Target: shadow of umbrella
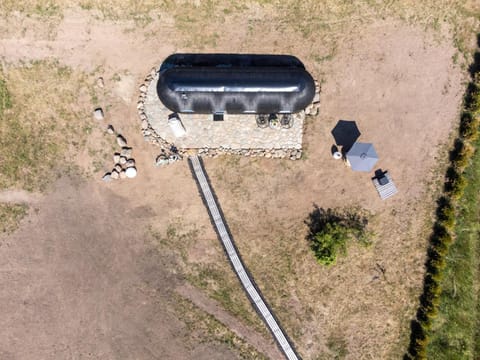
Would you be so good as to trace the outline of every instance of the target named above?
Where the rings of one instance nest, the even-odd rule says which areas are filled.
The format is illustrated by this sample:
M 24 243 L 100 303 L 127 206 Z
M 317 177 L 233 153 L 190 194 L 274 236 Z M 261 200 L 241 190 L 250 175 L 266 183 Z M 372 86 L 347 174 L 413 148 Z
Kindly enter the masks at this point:
M 343 120 L 339 120 L 338 122 L 331 132 L 335 140 L 336 146 L 342 146 L 342 150 L 344 153 L 348 152 L 353 145 L 360 136 L 361 134 L 359 130 L 355 121 Z

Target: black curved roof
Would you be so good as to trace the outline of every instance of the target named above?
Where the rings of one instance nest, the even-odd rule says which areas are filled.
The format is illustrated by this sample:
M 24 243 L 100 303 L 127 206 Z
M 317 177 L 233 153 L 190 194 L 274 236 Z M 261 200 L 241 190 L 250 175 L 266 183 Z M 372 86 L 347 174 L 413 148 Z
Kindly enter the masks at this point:
M 157 93 L 163 104 L 172 111 L 180 113 L 256 113 L 266 114 L 273 113 L 293 113 L 302 110 L 312 102 L 315 91 L 315 87 L 313 79 L 309 73 L 305 71 L 303 64 L 295 57 L 282 55 L 248 55 L 226 54 L 176 54 L 167 58 L 161 66 L 159 79 L 157 85 Z

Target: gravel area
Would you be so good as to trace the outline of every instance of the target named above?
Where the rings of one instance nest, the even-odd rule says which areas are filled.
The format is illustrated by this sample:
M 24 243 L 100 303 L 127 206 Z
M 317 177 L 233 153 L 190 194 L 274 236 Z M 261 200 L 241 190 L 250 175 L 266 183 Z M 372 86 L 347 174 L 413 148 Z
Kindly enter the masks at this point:
M 216 148 L 235 149 L 302 149 L 303 126 L 305 115 L 303 111 L 294 115 L 293 127 L 286 129 L 258 128 L 254 115 L 238 115 L 226 114 L 223 121 L 213 121 L 213 115 L 195 114 L 179 114 L 187 135 L 176 139 L 168 123 L 168 116 L 172 113 L 160 101 L 157 95 L 156 88 L 158 73 L 155 77 L 149 84 L 144 104 L 144 111 L 150 126 L 160 137 L 169 143 L 173 143 L 180 149 Z

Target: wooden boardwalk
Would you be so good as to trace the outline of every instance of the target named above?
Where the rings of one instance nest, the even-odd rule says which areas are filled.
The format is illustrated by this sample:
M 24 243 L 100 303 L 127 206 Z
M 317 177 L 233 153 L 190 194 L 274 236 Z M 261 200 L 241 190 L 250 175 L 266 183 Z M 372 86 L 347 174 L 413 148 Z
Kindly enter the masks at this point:
M 189 161 L 192 171 L 200 190 L 201 195 L 208 209 L 212 221 L 230 262 L 250 300 L 273 335 L 277 343 L 287 359 L 292 360 L 300 359 L 284 332 L 263 298 L 259 290 L 244 265 L 239 255 L 222 214 L 213 192 L 207 179 L 206 172 L 200 160 L 197 156 L 190 156 Z
M 380 184 L 378 179 L 376 177 L 372 180 L 377 191 L 381 199 L 384 200 L 396 194 L 398 191 L 390 175 L 391 174 L 386 173 L 385 176 L 388 180 L 388 182 L 385 186 Z

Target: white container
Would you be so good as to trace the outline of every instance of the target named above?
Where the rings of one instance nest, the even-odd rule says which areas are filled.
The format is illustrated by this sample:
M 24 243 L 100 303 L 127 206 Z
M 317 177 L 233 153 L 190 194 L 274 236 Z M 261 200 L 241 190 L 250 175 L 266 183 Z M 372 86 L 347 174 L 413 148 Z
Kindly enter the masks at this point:
M 173 117 L 169 119 L 168 118 L 168 123 L 175 137 L 178 138 L 182 137 L 186 135 L 186 131 L 181 121 L 178 117 Z

